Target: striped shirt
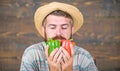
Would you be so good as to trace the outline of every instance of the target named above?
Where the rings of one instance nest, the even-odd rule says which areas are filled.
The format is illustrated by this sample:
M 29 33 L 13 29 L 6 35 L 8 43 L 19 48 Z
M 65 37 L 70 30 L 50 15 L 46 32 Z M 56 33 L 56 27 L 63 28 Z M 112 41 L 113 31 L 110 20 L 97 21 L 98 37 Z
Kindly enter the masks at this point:
M 23 53 L 21 64 L 20 71 L 49 71 L 49 67 L 48 62 L 45 55 L 45 46 L 46 46 L 45 42 L 40 42 L 42 43 L 35 44 L 25 49 L 27 50 L 24 51 L 24 55 Z M 98 71 L 96 65 L 94 63 L 93 59 L 89 53 L 89 52 L 84 49 L 77 46 L 75 46 L 74 49 L 74 56 L 73 67 L 73 71 Z

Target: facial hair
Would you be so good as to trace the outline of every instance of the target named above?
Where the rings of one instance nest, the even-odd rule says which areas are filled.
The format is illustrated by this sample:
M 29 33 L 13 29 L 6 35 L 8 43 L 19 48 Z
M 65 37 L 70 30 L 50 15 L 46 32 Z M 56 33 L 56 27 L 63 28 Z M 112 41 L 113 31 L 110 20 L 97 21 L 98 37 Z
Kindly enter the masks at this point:
M 55 40 L 59 39 L 62 40 L 66 40 L 66 38 L 60 35 L 61 36 L 56 36 L 51 39 Z
M 61 36 L 56 36 L 50 39 L 57 40 L 68 40 L 66 38 L 60 35 Z M 47 41 L 47 35 L 44 40 Z M 71 33 L 70 39 L 72 39 L 72 35 Z M 46 35 L 46 34 L 45 33 L 45 35 Z

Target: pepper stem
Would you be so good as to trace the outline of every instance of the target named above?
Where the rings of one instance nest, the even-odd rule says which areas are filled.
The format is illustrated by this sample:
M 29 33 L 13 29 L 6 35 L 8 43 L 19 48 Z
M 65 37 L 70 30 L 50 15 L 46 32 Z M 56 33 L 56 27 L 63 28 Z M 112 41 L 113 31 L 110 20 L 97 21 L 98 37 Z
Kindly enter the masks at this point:
M 73 41 L 73 38 L 70 38 L 72 39 L 68 39 L 71 41 Z

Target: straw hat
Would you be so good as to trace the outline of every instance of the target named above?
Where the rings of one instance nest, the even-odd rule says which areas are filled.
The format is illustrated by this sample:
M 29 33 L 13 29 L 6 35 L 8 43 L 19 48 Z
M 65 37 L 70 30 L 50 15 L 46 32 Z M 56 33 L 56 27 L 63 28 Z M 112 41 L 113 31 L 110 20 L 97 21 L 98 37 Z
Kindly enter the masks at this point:
M 61 10 L 71 15 L 72 19 L 73 18 L 74 23 L 73 27 L 74 25 L 74 29 L 73 33 L 75 33 L 83 24 L 83 16 L 81 12 L 75 7 L 72 5 L 67 4 L 58 2 L 52 2 L 48 4 L 38 8 L 36 12 L 35 13 L 34 18 L 35 26 L 41 36 L 44 37 L 44 34 L 42 32 L 42 24 L 45 17 L 50 13 L 56 10 Z

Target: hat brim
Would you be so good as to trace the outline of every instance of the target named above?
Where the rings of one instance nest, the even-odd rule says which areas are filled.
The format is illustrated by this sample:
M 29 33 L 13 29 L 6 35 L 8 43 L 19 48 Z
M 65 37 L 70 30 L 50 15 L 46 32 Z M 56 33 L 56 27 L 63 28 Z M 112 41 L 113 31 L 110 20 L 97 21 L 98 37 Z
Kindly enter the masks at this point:
M 34 18 L 35 26 L 41 36 L 44 37 L 44 35 L 42 31 L 42 24 L 45 17 L 50 13 L 56 10 L 61 10 L 69 14 L 70 14 L 73 19 L 74 25 L 73 24 L 74 29 L 73 34 L 77 31 L 79 30 L 77 29 L 81 29 L 80 28 L 83 24 L 83 16 L 81 12 L 79 11 L 80 10 L 75 7 L 71 5 L 63 3 L 55 2 L 51 2 L 53 3 L 50 3 L 41 7 L 39 7 L 35 13 Z

